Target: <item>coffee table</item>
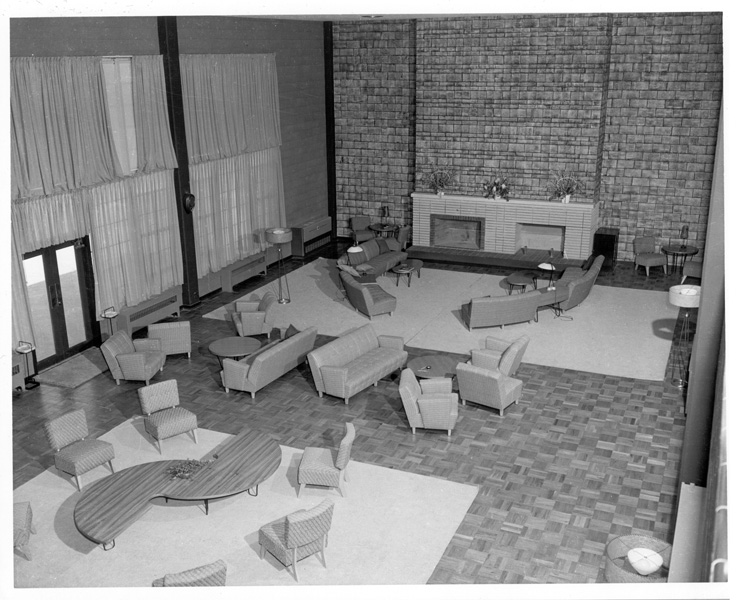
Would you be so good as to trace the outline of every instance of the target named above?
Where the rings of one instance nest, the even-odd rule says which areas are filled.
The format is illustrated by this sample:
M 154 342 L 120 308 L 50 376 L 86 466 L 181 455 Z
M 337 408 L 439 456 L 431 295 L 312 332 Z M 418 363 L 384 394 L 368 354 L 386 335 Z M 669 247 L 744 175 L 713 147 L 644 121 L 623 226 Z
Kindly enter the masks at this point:
M 251 337 L 233 336 L 217 340 L 209 344 L 209 351 L 217 357 L 222 368 L 222 358 L 240 358 L 251 354 L 262 346 L 261 342 Z
M 442 354 L 437 354 L 435 355 L 428 355 L 414 358 L 407 362 L 407 367 L 411 369 L 418 378 L 440 378 L 445 377 L 452 378 L 455 374 L 456 365 L 465 361 Z
M 181 501 L 203 501 L 208 515 L 208 501 L 233 495 L 246 491 L 255 497 L 259 491 L 257 487 L 277 470 L 281 461 L 281 450 L 278 442 L 265 433 L 246 428 L 212 450 L 204 459 L 213 461 L 195 473 L 191 479 L 171 479 L 166 470 L 179 464 L 181 460 L 156 461 L 133 466 L 105 477 L 86 488 L 75 506 L 74 513 L 75 525 L 82 535 L 108 550 L 114 547 L 116 537 L 151 508 L 151 500 L 159 497 Z M 249 491 L 255 487 L 255 495 Z
M 509 292 L 511 295 L 514 289 L 518 288 L 524 293 L 527 285 L 533 285 L 536 289 L 538 275 L 531 271 L 518 271 L 510 274 L 505 280 L 509 287 Z
M 396 274 L 396 286 L 398 286 L 400 277 L 402 275 L 408 275 L 408 287 L 410 287 L 411 280 L 413 272 L 416 272 L 418 277 L 420 278 L 420 271 L 423 266 L 423 261 L 416 259 L 406 259 L 391 269 L 392 272 Z

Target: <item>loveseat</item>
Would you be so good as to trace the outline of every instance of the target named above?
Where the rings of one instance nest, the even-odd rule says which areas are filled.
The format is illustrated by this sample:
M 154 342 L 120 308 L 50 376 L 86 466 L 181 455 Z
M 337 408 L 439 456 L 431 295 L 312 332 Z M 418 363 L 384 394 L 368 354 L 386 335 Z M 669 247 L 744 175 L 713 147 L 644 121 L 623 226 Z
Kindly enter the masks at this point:
M 402 250 L 403 243 L 394 238 L 379 237 L 362 242 L 359 246 L 363 252 L 347 253 L 338 259 L 338 265 L 351 265 L 357 272 L 379 276 L 408 258 L 407 253 Z
M 396 307 L 396 298 L 382 289 L 377 283 L 362 283 L 359 278 L 353 276 L 341 270 L 340 277 L 344 290 L 349 301 L 356 310 L 366 315 L 371 319 L 373 316 L 388 313 L 392 315 Z
M 228 358 L 223 359 L 223 369 L 221 373 L 222 384 L 228 394 L 229 389 L 249 392 L 253 399 L 258 390 L 262 388 L 305 361 L 308 353 L 313 349 L 317 333 L 317 327 L 310 327 L 282 340 L 272 342 L 251 355 L 240 360 L 236 360 Z
M 310 352 L 307 357 L 317 391 L 320 397 L 327 394 L 343 399 L 347 405 L 349 398 L 370 385 L 376 385 L 379 380 L 389 374 L 405 366 L 408 356 L 404 348 L 404 341 L 402 337 L 382 335 L 378 336 L 371 324 L 367 324 L 324 345 Z

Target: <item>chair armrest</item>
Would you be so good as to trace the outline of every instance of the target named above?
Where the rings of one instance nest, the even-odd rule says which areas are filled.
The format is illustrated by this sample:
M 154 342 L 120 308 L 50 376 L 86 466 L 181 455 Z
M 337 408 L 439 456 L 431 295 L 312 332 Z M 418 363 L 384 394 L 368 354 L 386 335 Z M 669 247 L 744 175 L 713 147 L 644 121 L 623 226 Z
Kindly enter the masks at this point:
M 400 350 L 404 350 L 404 340 L 401 336 L 379 335 L 378 340 L 380 347 L 385 347 Z
M 320 372 L 323 382 L 324 389 L 327 393 L 341 397 L 345 397 L 343 392 L 348 372 L 348 368 L 336 366 L 325 365 L 320 367 Z
M 226 358 L 222 360 L 223 369 L 221 373 L 223 386 L 226 388 L 242 390 L 244 381 L 245 381 L 250 368 L 248 364 L 230 358 Z
M 420 380 L 420 384 L 423 394 L 427 395 L 432 394 L 448 394 L 452 393 L 453 382 L 451 378 L 433 378 L 431 379 L 424 379 Z
M 471 351 L 471 363 L 478 367 L 495 370 L 498 369 L 502 354 L 501 352 L 490 350 L 474 350 Z
M 126 353 L 118 354 L 116 358 L 125 379 L 139 379 L 145 371 L 146 357 L 145 353 L 141 352 L 135 352 L 133 353 Z
M 157 338 L 140 338 L 138 339 L 133 339 L 133 345 L 137 352 L 156 351 L 161 351 L 161 340 Z M 118 359 L 121 355 L 118 355 Z
M 256 335 L 263 332 L 262 330 L 265 322 L 266 312 L 239 312 L 243 336 L 252 335 Z
M 507 341 L 497 337 L 488 336 L 485 341 L 485 350 L 493 350 L 503 352 L 512 344 L 512 341 Z
M 458 400 L 458 395 L 453 393 L 451 394 L 445 394 L 429 396 L 422 396 L 418 401 L 419 409 L 425 428 L 440 428 L 451 429 L 457 420 Z

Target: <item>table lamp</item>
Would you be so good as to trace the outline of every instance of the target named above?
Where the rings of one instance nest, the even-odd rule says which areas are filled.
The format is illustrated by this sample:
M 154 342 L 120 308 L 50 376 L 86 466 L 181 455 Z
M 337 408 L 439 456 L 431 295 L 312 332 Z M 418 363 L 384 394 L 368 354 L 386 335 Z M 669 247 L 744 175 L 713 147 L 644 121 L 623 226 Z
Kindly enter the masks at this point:
M 681 249 L 685 249 L 686 247 L 686 241 L 688 238 L 689 233 L 689 229 L 688 225 L 683 225 L 680 232 L 680 239 L 682 240 L 681 245 Z
M 277 228 L 269 228 L 265 230 L 265 238 L 268 243 L 276 246 L 278 251 L 279 273 L 278 284 L 279 288 L 278 299 L 278 303 L 283 304 L 291 303 L 291 301 L 287 278 L 285 274 L 282 253 L 282 245 L 292 241 L 292 230 L 288 228 L 275 227 Z M 283 292 L 283 285 L 284 281 L 286 285 L 286 296 Z
M 347 257 L 349 265 L 352 265 L 351 254 L 356 254 L 362 252 L 364 252 L 363 248 L 357 245 L 356 245 L 349 247 L 347 250 Z
M 681 329 L 677 340 L 676 355 L 672 364 L 672 383 L 680 388 L 686 387 L 687 381 L 687 362 L 684 355 L 688 343 L 689 333 L 688 329 L 689 313 L 690 310 L 699 307 L 701 287 L 694 285 L 676 285 L 669 288 L 669 300 L 670 304 L 685 309 L 681 323 Z M 674 372 L 678 365 L 678 377 L 674 377 Z

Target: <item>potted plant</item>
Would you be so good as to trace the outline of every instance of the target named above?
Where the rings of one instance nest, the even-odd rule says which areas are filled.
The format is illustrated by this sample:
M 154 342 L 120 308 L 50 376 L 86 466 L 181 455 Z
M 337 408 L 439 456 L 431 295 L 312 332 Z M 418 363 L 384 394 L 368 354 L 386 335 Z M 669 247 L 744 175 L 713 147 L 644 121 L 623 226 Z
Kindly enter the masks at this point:
M 434 168 L 424 176 L 425 183 L 437 194 L 441 196 L 444 194 L 444 190 L 452 184 L 454 176 L 452 171 L 448 169 L 438 168 Z
M 492 197 L 496 199 L 501 198 L 508 202 L 511 188 L 511 183 L 508 177 L 497 176 L 493 179 L 483 184 L 484 197 L 488 198 Z
M 571 196 L 584 190 L 584 182 L 572 173 L 567 171 L 561 171 L 552 174 L 552 179 L 548 185 L 548 189 L 550 193 L 550 199 L 558 199 L 563 203 L 568 203 Z

